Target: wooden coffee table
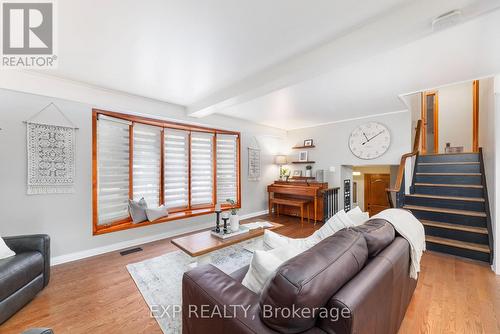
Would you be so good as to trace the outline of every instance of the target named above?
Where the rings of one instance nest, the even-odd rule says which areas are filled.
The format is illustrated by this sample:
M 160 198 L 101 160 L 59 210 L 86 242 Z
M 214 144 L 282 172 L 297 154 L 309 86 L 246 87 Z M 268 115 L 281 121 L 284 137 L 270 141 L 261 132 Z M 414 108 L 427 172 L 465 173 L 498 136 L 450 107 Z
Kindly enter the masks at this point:
M 274 230 L 283 226 L 283 225 L 271 222 L 270 223 L 274 226 L 266 228 L 260 228 L 252 230 L 247 233 L 241 234 L 234 237 L 223 240 L 211 235 L 211 231 L 209 230 L 196 233 L 174 239 L 171 242 L 193 258 L 196 258 L 216 250 L 241 242 L 250 239 L 258 237 L 263 235 L 265 230 Z

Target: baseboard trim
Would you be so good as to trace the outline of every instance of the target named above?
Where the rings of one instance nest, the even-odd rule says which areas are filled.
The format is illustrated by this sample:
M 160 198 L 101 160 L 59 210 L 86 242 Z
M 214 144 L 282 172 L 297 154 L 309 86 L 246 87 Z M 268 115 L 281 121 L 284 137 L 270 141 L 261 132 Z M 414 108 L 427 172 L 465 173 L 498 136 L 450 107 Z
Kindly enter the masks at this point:
M 156 241 L 173 237 L 181 234 L 199 231 L 210 227 L 214 224 L 211 222 L 196 225 L 196 228 L 192 228 L 178 229 L 164 233 L 125 241 L 81 251 L 58 256 L 52 257 L 51 260 L 51 266 L 54 266 L 87 258 L 136 246 Z M 240 219 L 247 219 L 262 215 L 267 214 L 269 210 L 265 210 L 257 212 L 251 213 L 240 216 Z
M 268 210 L 262 210 L 264 211 L 255 212 L 248 214 L 240 216 L 240 219 L 243 220 L 256 217 L 262 215 L 268 214 Z

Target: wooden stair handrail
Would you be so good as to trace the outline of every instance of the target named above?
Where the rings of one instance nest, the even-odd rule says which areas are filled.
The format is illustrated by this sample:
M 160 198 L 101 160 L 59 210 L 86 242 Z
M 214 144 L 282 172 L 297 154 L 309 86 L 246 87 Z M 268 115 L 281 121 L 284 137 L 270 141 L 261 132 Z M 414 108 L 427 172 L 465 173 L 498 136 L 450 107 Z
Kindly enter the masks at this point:
M 410 158 L 417 155 L 419 151 L 422 125 L 422 120 L 418 120 L 416 128 L 416 133 L 412 152 L 404 154 L 401 159 L 396 180 L 395 184 L 393 188 L 387 188 L 386 190 L 391 207 L 395 207 L 392 202 L 392 198 L 391 193 L 396 192 L 396 193 L 400 191 L 403 180 L 406 163 L 407 158 Z

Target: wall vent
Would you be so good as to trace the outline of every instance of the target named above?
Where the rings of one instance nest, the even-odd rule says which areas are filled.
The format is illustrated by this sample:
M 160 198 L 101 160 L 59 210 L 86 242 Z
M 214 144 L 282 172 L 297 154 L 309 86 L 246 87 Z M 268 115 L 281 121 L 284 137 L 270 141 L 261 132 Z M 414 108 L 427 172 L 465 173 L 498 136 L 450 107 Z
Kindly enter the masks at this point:
M 126 250 L 120 252 L 120 255 L 124 256 L 132 253 L 139 252 L 143 251 L 143 249 L 139 247 L 135 247 L 137 248 L 134 248 Z

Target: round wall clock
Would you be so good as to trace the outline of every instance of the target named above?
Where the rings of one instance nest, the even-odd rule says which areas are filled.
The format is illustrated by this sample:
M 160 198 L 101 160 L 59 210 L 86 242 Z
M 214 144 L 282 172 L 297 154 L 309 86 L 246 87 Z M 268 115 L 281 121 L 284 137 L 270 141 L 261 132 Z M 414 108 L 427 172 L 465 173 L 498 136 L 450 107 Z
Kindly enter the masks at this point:
M 376 122 L 369 122 L 359 126 L 353 130 L 349 138 L 349 147 L 352 153 L 357 157 L 361 159 L 369 160 L 377 158 L 383 155 L 389 149 L 391 138 L 390 133 L 387 127 L 380 123 Z

